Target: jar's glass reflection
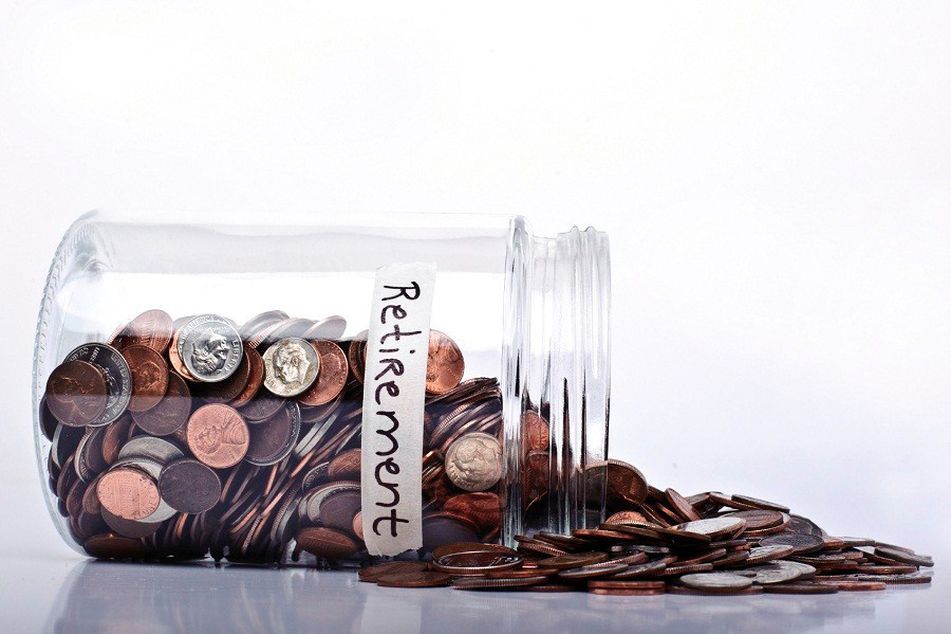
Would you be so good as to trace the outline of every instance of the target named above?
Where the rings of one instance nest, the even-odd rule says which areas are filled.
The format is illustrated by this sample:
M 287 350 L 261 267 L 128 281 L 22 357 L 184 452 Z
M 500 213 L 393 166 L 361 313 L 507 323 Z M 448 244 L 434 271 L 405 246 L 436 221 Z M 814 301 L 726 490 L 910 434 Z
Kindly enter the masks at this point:
M 812 596 L 688 597 L 671 595 L 652 597 L 606 597 L 582 594 L 506 593 L 463 592 L 444 589 L 389 589 L 359 582 L 352 572 L 203 565 L 133 565 L 90 561 L 79 563 L 67 577 L 47 619 L 47 629 L 60 632 L 87 631 L 214 631 L 253 632 L 299 630 L 346 632 L 439 632 L 491 631 L 512 632 L 542 631 L 547 633 L 573 631 L 602 632 L 638 630 L 676 632 L 705 630 L 758 633 L 804 631 L 835 623 L 859 631 L 869 626 L 881 601 L 893 592 Z

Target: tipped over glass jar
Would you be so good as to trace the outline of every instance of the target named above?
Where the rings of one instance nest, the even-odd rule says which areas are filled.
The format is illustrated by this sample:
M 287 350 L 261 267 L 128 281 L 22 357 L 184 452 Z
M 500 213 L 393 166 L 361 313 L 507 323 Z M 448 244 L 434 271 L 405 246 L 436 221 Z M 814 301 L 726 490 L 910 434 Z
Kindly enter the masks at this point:
M 538 530 L 561 532 L 598 525 L 605 515 L 609 388 L 608 323 L 610 275 L 607 237 L 594 229 L 568 231 L 551 238 L 534 236 L 521 216 L 415 215 L 341 219 L 326 225 L 221 225 L 134 220 L 96 212 L 82 217 L 66 232 L 53 260 L 39 314 L 34 363 L 34 417 L 37 450 L 50 513 L 64 539 L 79 551 L 103 558 L 191 559 L 209 556 L 234 562 L 323 564 L 387 556 L 422 556 L 443 544 L 464 541 L 513 542 L 515 535 Z

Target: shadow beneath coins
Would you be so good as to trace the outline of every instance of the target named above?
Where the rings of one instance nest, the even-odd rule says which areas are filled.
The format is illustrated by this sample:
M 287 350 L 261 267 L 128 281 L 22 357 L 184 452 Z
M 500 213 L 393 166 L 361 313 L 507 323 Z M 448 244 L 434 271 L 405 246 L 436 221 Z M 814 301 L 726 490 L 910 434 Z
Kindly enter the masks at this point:
M 56 592 L 45 630 L 61 632 L 84 631 L 217 631 L 248 632 L 325 629 L 340 632 L 432 632 L 440 634 L 474 631 L 528 632 L 558 632 L 573 631 L 629 633 L 633 628 L 659 632 L 679 632 L 703 630 L 739 632 L 799 632 L 834 625 L 860 631 L 867 628 L 882 600 L 901 601 L 902 592 L 844 593 L 820 596 L 790 596 L 764 595 L 732 597 L 681 596 L 626 597 L 589 595 L 584 593 L 478 592 L 444 588 L 426 589 L 382 588 L 358 581 L 353 571 L 322 571 L 300 568 L 274 568 L 196 563 L 173 565 L 85 561 L 76 565 Z

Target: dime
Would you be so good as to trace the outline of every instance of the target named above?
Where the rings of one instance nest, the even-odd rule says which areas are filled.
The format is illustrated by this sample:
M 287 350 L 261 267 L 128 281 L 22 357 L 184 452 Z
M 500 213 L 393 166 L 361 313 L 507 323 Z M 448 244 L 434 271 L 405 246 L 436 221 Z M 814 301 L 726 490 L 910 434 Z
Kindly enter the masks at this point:
M 118 419 L 128 408 L 132 394 L 133 386 L 131 371 L 125 359 L 117 349 L 101 343 L 88 343 L 77 347 L 67 355 L 66 361 L 80 360 L 91 363 L 101 370 L 105 378 L 107 387 L 107 397 L 106 408 L 102 415 L 89 424 L 93 426 L 104 426 Z
M 53 416 L 64 425 L 78 427 L 87 425 L 98 420 L 107 409 L 107 384 L 103 372 L 93 364 L 79 360 L 65 362 L 53 370 L 47 382 L 46 389 L 47 404 Z
M 155 436 L 166 436 L 174 433 L 184 427 L 188 420 L 191 410 L 192 401 L 189 389 L 183 378 L 171 372 L 168 376 L 168 387 L 164 397 L 158 405 L 147 410 L 139 412 L 133 411 L 131 415 L 136 425 L 144 431 Z
M 611 577 L 619 580 L 636 579 L 664 575 L 667 565 L 664 561 L 652 561 L 641 564 L 630 565 L 627 569 Z
M 746 565 L 756 565 L 783 558 L 792 555 L 795 549 L 792 545 L 768 545 L 763 547 L 752 548 L 746 561 Z
M 99 479 L 96 488 L 96 493 L 102 507 L 120 518 L 130 520 L 141 520 L 147 518 L 159 508 L 160 498 L 158 489 L 154 480 L 145 473 L 133 468 L 120 467 L 111 469 Z
M 115 341 L 115 347 L 122 349 L 131 345 L 144 345 L 154 350 L 160 354 L 164 353 L 168 348 L 173 334 L 173 319 L 164 311 L 155 309 L 144 312 L 132 320 L 122 331 Z
M 531 586 L 548 580 L 547 576 L 539 575 L 538 576 L 524 577 L 520 576 L 505 578 L 491 577 L 459 577 L 451 579 L 453 588 L 467 590 L 488 590 Z
M 299 530 L 296 539 L 299 547 L 315 556 L 333 560 L 346 559 L 357 552 L 357 544 L 347 535 L 339 531 L 322 527 L 309 527 Z
M 309 340 L 335 340 L 342 337 L 346 329 L 346 321 L 344 317 L 337 315 L 332 315 L 317 321 L 307 330 L 301 334 L 301 338 Z
M 612 577 L 627 570 L 629 566 L 622 562 L 610 560 L 602 562 L 588 565 L 575 568 L 563 569 L 557 573 L 561 579 L 572 580 L 581 580 L 598 578 L 603 577 Z
M 496 571 L 518 567 L 524 559 L 518 554 L 509 554 L 489 549 L 478 549 L 469 551 L 458 552 L 441 556 L 433 561 L 433 569 L 455 575 L 462 576 L 481 575 L 491 571 Z
M 751 510 L 739 511 L 726 514 L 724 517 L 737 518 L 743 519 L 746 523 L 747 532 L 771 528 L 783 524 L 783 513 L 775 511 L 756 509 L 758 510 Z
M 285 338 L 271 345 L 263 355 L 265 370 L 264 386 L 275 395 L 286 397 L 295 396 L 307 390 L 316 379 L 320 366 L 320 359 L 314 347 L 306 340 L 295 338 Z
M 162 498 L 175 510 L 185 513 L 200 513 L 208 510 L 215 506 L 221 493 L 221 483 L 217 475 L 212 469 L 198 461 L 186 458 L 170 463 L 163 468 L 158 483 L 158 487 Z
M 346 354 L 334 341 L 310 341 L 319 357 L 319 369 L 316 379 L 313 384 L 298 396 L 298 401 L 304 405 L 313 406 L 323 405 L 332 401 L 340 395 L 346 383 L 349 373 L 349 365 Z
M 739 518 L 723 517 L 718 518 L 712 518 L 689 522 L 675 526 L 674 529 L 679 530 L 706 535 L 713 539 L 738 533 L 745 528 L 745 521 Z
M 186 426 L 186 439 L 189 448 L 198 460 L 213 468 L 226 468 L 238 464 L 246 454 L 250 443 L 249 428 L 239 412 L 229 406 L 221 404 L 209 404 L 201 407 L 192 414 Z
M 177 333 L 177 351 L 188 373 L 198 381 L 207 382 L 221 381 L 229 377 L 237 368 L 243 356 L 243 344 L 237 331 L 230 321 L 213 314 L 206 314 L 190 319 Z
M 685 585 L 692 588 L 713 592 L 723 591 L 726 592 L 745 589 L 753 585 L 753 580 L 739 575 L 728 573 L 714 573 L 710 573 L 688 574 L 681 577 L 680 581 Z
M 814 567 L 796 562 L 776 561 L 767 564 L 750 568 L 738 573 L 751 577 L 754 582 L 761 585 L 771 585 L 790 582 L 802 578 L 807 578 L 815 574 L 816 570 Z
M 250 439 L 245 458 L 249 463 L 260 466 L 268 466 L 281 461 L 290 454 L 298 438 L 301 426 L 299 407 L 295 402 L 288 401 L 282 409 L 272 417 L 258 424 L 252 425 L 249 430 Z
M 156 463 L 159 467 L 184 457 L 182 451 L 172 443 L 163 439 L 144 435 L 133 438 L 124 444 L 118 453 L 118 461 L 127 461 L 143 459 Z
M 443 394 L 456 387 L 462 379 L 465 367 L 464 359 L 458 345 L 449 337 L 438 330 L 430 330 L 426 375 L 426 393 L 436 395 Z
M 502 476 L 502 446 L 496 438 L 487 434 L 477 432 L 464 435 L 451 444 L 447 452 L 445 465 L 446 473 L 455 486 L 467 491 L 483 491 L 496 485 Z

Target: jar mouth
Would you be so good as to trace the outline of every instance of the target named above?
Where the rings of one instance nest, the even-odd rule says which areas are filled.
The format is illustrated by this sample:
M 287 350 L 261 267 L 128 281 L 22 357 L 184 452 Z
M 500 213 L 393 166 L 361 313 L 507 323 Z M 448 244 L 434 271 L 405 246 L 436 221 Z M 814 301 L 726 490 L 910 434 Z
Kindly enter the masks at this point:
M 610 255 L 607 235 L 590 227 L 582 231 L 576 227 L 553 237 L 532 236 L 523 217 L 513 219 L 506 268 L 506 306 L 502 370 L 507 498 L 508 510 L 502 538 L 511 545 L 515 536 L 533 528 L 563 532 L 598 524 L 604 516 L 604 493 L 589 486 L 589 467 L 607 459 L 610 397 Z M 548 422 L 547 458 L 537 453 L 531 458 L 547 471 L 544 498 L 526 492 L 523 485 L 528 467 L 523 418 L 529 411 L 539 415 Z

